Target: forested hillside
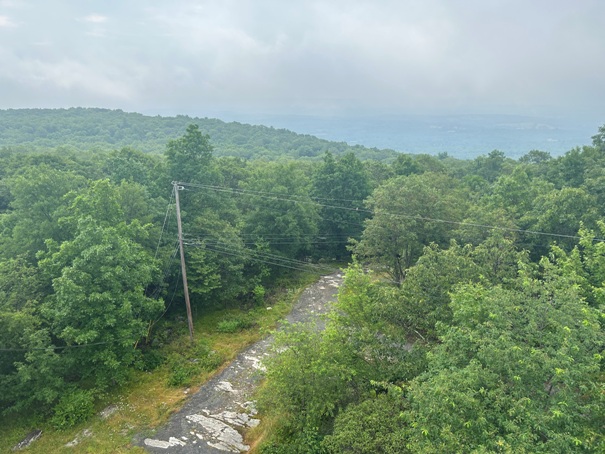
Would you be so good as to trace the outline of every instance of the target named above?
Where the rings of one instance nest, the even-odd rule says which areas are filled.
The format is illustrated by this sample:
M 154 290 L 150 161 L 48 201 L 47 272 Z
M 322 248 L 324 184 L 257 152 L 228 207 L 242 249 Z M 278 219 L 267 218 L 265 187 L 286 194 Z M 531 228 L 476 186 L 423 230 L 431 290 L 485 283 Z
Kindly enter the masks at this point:
M 112 389 L 129 384 L 133 371 L 164 367 L 183 374 L 200 373 L 221 364 L 213 352 L 199 346 L 194 363 L 160 349 L 171 337 L 156 327 L 162 320 L 183 317 L 173 190 L 178 181 L 189 283 L 194 314 L 229 305 L 252 311 L 277 280 L 296 270 L 351 261 L 339 300 L 324 333 L 308 326 L 293 326 L 278 336 L 278 355 L 268 362 L 267 382 L 258 401 L 265 424 L 262 453 L 314 452 L 398 453 L 405 452 L 605 452 L 604 298 L 605 292 L 605 125 L 593 138 L 593 145 L 577 148 L 556 159 L 535 149 L 516 161 L 495 150 L 472 161 L 424 155 L 399 155 L 390 162 L 363 160 L 347 146 L 333 150 L 327 142 L 312 152 L 321 160 L 260 160 L 247 146 L 257 140 L 216 121 L 216 130 L 208 130 L 185 117 L 158 121 L 148 132 L 132 118 L 145 118 L 132 114 L 77 109 L 56 112 L 65 118 L 36 124 L 29 145 L 19 132 L 19 145 L 0 148 L 0 403 L 3 419 L 33 411 L 61 431 L 91 416 L 95 403 Z M 93 154 L 77 128 L 60 142 L 71 115 L 115 116 L 114 130 L 100 120 L 89 137 L 125 135 L 115 141 L 96 141 Z M 6 132 L 22 130 L 15 118 L 1 124 Z M 274 158 L 282 145 L 257 145 Z M 31 119 L 38 111 L 3 111 L 2 115 L 23 115 Z M 246 127 L 258 140 L 269 128 Z M 169 377 L 176 387 L 185 382 L 177 373 Z M 143 148 L 147 133 L 158 148 Z M 49 134 L 48 142 L 39 142 L 42 129 Z M 294 139 L 300 137 L 284 131 L 272 131 Z M 166 141 L 170 129 L 176 137 Z
M 283 129 L 276 129 L 264 126 L 254 126 L 235 122 L 227 123 L 213 118 L 193 118 L 182 115 L 175 117 L 148 116 L 116 110 L 85 108 L 64 109 L 18 109 L 0 110 L 0 146 L 22 146 L 28 149 L 46 150 L 59 147 L 81 151 L 88 150 L 110 150 L 129 146 L 147 153 L 162 154 L 167 142 L 180 136 L 189 124 L 196 123 L 202 132 L 211 135 L 216 156 L 235 156 L 245 158 L 272 160 L 286 158 L 319 159 L 327 150 L 336 155 L 352 152 L 361 159 L 392 160 L 397 154 L 392 150 L 371 149 L 361 146 L 350 146 L 345 143 L 332 142 L 308 135 L 302 135 Z

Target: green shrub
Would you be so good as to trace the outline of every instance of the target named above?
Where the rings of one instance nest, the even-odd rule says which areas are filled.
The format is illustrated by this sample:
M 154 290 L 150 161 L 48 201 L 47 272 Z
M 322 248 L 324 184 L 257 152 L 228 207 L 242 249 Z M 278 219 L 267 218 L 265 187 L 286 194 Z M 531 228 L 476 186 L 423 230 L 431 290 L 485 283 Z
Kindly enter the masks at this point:
M 223 357 L 211 349 L 204 341 L 200 341 L 190 349 L 182 352 L 175 352 L 169 355 L 167 361 L 170 372 L 168 383 L 171 386 L 187 386 L 191 385 L 194 378 L 205 371 L 211 371 L 219 367 L 223 362 Z
M 238 317 L 232 317 L 234 318 L 225 319 L 219 322 L 217 326 L 216 330 L 221 333 L 235 333 L 252 327 L 254 324 L 248 320 L 244 318 Z
M 256 285 L 253 290 L 253 295 L 254 303 L 257 305 L 262 305 L 264 302 L 264 300 L 266 292 L 265 288 L 261 285 Z
M 187 359 L 178 354 L 173 354 L 168 359 L 170 371 L 171 373 L 168 379 L 168 386 L 189 386 L 193 377 L 199 374 L 202 370 L 200 366 L 197 362 Z
M 62 430 L 68 429 L 87 419 L 94 414 L 94 398 L 91 391 L 79 390 L 75 390 L 63 396 L 54 408 L 54 415 L 51 420 L 51 424 L 57 429 Z
M 204 371 L 211 371 L 216 369 L 222 365 L 224 361 L 224 359 L 221 355 L 214 351 L 211 351 L 206 355 L 198 359 L 201 367 Z
M 136 361 L 134 365 L 137 370 L 146 371 L 151 371 L 156 369 L 160 366 L 166 361 L 166 357 L 161 353 L 159 351 L 151 349 L 147 351 L 144 351 Z
M 322 447 L 321 442 L 322 438 L 317 428 L 307 427 L 300 432 L 293 434 L 286 439 L 278 441 L 276 440 L 263 445 L 260 450 L 261 454 L 325 454 L 328 452 Z

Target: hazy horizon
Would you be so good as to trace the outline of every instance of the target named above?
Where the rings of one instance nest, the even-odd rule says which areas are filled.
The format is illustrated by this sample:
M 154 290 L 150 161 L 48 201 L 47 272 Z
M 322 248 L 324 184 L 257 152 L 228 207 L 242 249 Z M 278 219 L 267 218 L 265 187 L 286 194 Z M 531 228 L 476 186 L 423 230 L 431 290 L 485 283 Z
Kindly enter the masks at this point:
M 425 153 L 432 154 L 446 153 L 456 158 L 469 159 L 497 150 L 504 152 L 509 157 L 517 159 L 532 150 L 546 151 L 554 157 L 559 156 L 574 148 L 591 144 L 591 138 L 603 123 L 594 117 L 546 117 L 511 115 L 464 114 L 456 115 L 395 115 L 366 115 L 350 113 L 346 115 L 286 115 L 256 114 L 236 112 L 137 112 L 133 113 L 149 116 L 173 117 L 183 115 L 193 119 L 212 118 L 227 122 L 235 122 L 290 130 L 296 133 L 312 135 L 326 140 L 380 149 L 388 149 L 411 154 Z
M 574 117 L 551 117 L 507 114 L 442 114 L 438 115 L 418 114 L 385 114 L 365 115 L 350 113 L 346 115 L 281 115 L 222 112 L 208 117 L 231 121 L 288 129 L 300 134 L 309 134 L 326 140 L 347 142 L 350 146 L 358 144 L 371 148 L 387 148 L 406 153 L 421 153 L 436 154 L 444 152 L 459 158 L 470 159 L 497 149 L 516 159 L 533 150 L 548 151 L 554 158 L 574 148 L 591 144 L 591 138 L 605 121 L 594 116 Z M 193 115 L 191 117 L 203 117 L 208 115 Z

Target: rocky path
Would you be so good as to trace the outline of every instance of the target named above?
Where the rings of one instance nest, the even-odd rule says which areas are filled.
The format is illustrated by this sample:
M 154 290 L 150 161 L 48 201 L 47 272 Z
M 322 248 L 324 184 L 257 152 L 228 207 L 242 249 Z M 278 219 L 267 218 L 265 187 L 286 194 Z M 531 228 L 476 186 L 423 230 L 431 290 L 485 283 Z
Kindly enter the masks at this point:
M 179 412 L 175 413 L 165 427 L 161 428 L 152 438 L 146 438 L 138 442 L 149 452 L 190 453 L 205 453 L 246 452 L 249 448 L 243 441 L 242 433 L 245 429 L 259 425 L 252 396 L 262 376 L 262 358 L 266 355 L 273 339 L 269 337 L 254 344 L 239 354 L 234 361 L 219 374 L 204 385 L 190 399 Z M 342 274 L 337 273 L 324 276 L 316 283 L 306 288 L 287 319 L 290 323 L 304 322 L 316 319 L 318 323 L 322 323 L 317 316 L 327 312 L 342 282 Z

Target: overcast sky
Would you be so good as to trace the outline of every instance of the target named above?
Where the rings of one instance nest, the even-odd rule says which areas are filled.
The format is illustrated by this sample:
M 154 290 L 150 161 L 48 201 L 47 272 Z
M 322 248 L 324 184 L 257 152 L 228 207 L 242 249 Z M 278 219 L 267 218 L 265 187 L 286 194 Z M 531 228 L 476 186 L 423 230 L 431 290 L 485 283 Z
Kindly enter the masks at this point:
M 328 114 L 354 112 L 389 113 L 449 113 L 602 114 L 605 106 L 605 0 L 269 0 L 0 0 L 0 108 L 85 106 L 117 108 L 148 113 L 185 113 L 203 116 L 220 111 L 276 113 Z

